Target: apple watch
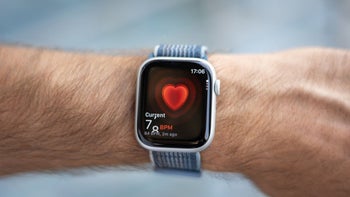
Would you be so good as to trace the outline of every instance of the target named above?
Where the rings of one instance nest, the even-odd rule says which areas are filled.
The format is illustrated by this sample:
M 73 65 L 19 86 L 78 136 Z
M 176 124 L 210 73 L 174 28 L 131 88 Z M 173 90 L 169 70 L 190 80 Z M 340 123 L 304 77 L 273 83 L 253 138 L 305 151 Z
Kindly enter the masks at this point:
M 137 140 L 141 146 L 149 150 L 151 160 L 155 168 L 162 168 L 195 171 L 200 171 L 200 152 L 209 146 L 213 139 L 215 131 L 216 96 L 220 94 L 220 82 L 216 77 L 215 70 L 207 60 L 207 47 L 198 45 L 157 45 L 149 59 L 142 64 L 139 70 L 137 82 L 135 127 Z

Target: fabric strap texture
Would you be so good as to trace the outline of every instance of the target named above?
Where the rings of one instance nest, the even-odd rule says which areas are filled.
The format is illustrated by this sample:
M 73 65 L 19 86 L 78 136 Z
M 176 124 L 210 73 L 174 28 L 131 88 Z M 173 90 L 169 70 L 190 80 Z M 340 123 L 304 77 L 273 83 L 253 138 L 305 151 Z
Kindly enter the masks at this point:
M 151 151 L 151 159 L 155 167 L 158 168 L 185 170 L 192 171 L 200 171 L 200 152 L 169 152 Z M 157 45 L 154 50 L 152 57 L 186 57 L 207 59 L 207 49 L 205 46 L 197 45 Z

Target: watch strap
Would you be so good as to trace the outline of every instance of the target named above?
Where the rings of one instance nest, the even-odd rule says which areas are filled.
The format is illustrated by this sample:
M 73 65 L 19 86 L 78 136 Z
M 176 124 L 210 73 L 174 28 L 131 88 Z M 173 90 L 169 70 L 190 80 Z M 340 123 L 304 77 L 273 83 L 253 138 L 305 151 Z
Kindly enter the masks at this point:
M 192 171 L 200 171 L 200 152 L 171 152 L 151 151 L 150 156 L 153 163 L 156 168 L 166 168 L 183 170 Z M 156 46 L 152 55 L 154 57 L 181 57 L 198 58 L 207 59 L 207 49 L 205 46 L 197 45 L 169 45 L 164 44 Z
M 189 57 L 196 58 L 207 59 L 207 47 L 199 45 L 176 45 L 160 44 L 162 45 L 157 45 L 154 50 L 153 55 L 155 57 Z
M 195 171 L 199 171 L 200 169 L 200 154 L 197 152 L 192 153 L 186 152 L 166 152 L 152 151 L 151 154 L 151 159 L 156 168 L 167 168 L 184 170 Z

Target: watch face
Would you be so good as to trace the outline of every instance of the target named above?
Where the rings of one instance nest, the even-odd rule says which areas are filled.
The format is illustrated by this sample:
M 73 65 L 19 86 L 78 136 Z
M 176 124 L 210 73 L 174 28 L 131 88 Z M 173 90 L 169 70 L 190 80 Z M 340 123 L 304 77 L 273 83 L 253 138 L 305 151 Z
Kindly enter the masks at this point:
M 138 99 L 137 120 L 137 133 L 139 138 L 143 144 L 154 147 L 189 148 L 198 148 L 205 144 L 208 140 L 210 135 L 211 119 L 211 108 L 212 78 L 209 66 L 202 62 L 198 61 L 185 61 L 163 60 L 158 59 L 149 62 L 143 66 L 140 72 Z

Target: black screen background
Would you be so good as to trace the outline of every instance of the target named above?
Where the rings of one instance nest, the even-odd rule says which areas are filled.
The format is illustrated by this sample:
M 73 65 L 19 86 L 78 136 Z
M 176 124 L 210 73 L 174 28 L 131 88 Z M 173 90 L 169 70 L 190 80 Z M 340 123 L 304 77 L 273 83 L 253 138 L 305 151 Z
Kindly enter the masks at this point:
M 138 127 L 138 133 L 142 141 L 147 144 L 152 146 L 181 147 L 198 147 L 204 144 L 207 140 L 208 134 L 210 131 L 210 107 L 211 79 L 210 74 L 205 67 L 198 63 L 161 61 L 148 63 L 144 68 L 141 75 L 139 110 Z M 189 90 L 189 95 L 184 105 L 179 110 L 175 111 L 170 110 L 163 101 L 161 95 L 161 88 L 167 84 L 179 84 L 177 83 L 185 84 Z M 174 130 L 177 134 L 177 137 L 163 136 L 146 136 L 142 133 L 146 130 L 146 119 L 145 112 L 156 113 L 165 113 L 167 118 L 162 118 L 152 119 L 152 125 L 168 124 L 173 125 Z M 191 74 L 191 69 L 206 69 L 206 74 Z

